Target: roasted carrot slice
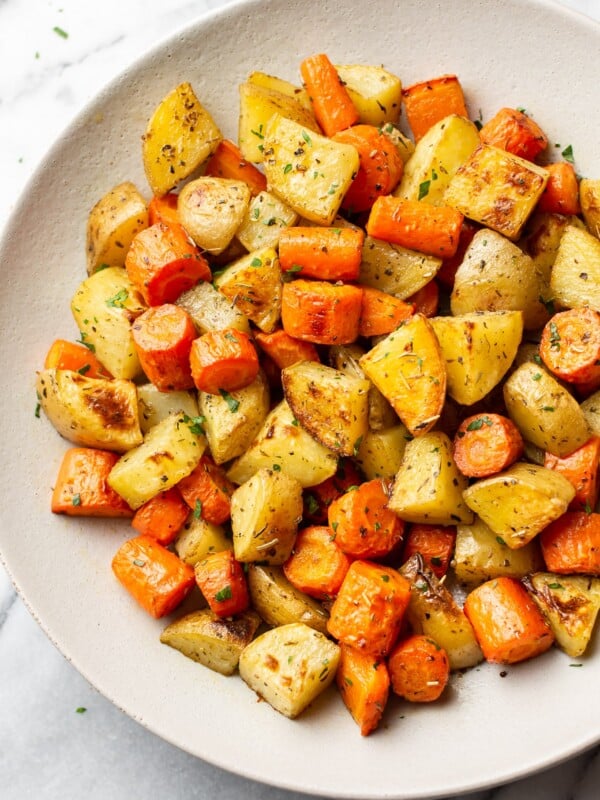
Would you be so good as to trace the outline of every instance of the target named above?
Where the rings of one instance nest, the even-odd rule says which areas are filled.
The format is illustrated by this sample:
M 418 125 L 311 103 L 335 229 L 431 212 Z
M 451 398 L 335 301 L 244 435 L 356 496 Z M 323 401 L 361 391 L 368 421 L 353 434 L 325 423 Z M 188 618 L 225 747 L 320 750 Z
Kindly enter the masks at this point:
M 410 317 L 414 312 L 414 305 L 377 289 L 364 286 L 363 293 L 359 330 L 360 336 L 369 337 L 383 335 L 390 333 L 397 328 L 399 324 Z
M 203 455 L 197 467 L 185 478 L 181 480 L 177 486 L 184 500 L 196 515 L 214 524 L 221 524 L 230 518 L 231 496 L 235 487 L 227 478 L 224 470 L 213 462 L 209 455 Z
M 206 163 L 205 174 L 209 176 L 243 181 L 248 185 L 253 196 L 267 190 L 267 183 L 265 175 L 258 170 L 254 165 L 245 160 L 238 146 L 230 140 L 222 139 L 216 150 Z
M 336 682 L 343 700 L 355 721 L 359 726 L 361 735 L 367 736 L 378 727 L 389 696 L 390 678 L 387 666 L 384 661 L 376 660 L 372 657 L 342 643 L 340 647 L 340 658 L 336 675 Z
M 389 496 L 387 483 L 380 478 L 363 483 L 354 489 L 349 490 L 330 505 L 328 515 L 329 525 L 334 533 L 336 543 L 344 553 L 353 557 L 365 559 L 379 558 L 390 553 L 401 541 L 404 530 L 404 523 L 394 512 L 387 508 Z
M 407 298 L 406 302 L 412 304 L 414 308 L 414 313 L 419 313 L 428 318 L 436 316 L 438 312 L 440 292 L 438 283 L 434 278 L 414 294 Z
M 463 215 L 455 209 L 448 206 L 432 206 L 417 201 L 391 196 L 381 196 L 376 199 L 371 209 L 366 227 L 367 232 L 370 236 L 430 255 L 442 258 L 448 258 L 455 254 L 458 246 L 463 219 Z
M 195 569 L 196 582 L 212 611 L 219 617 L 225 617 L 240 613 L 246 610 L 249 605 L 249 596 L 247 584 L 242 566 L 235 558 L 232 550 L 225 550 L 207 556 L 196 564 Z
M 564 574 L 574 573 L 579 574 L 600 575 L 600 514 L 581 511 L 568 511 L 544 529 L 540 535 L 540 543 L 544 560 L 549 571 Z
M 223 329 L 225 330 L 210 331 L 195 339 L 191 347 L 190 362 L 194 383 L 199 390 L 213 394 L 226 393 L 244 388 L 254 381 L 258 373 L 259 363 L 256 350 L 249 336 L 243 332 L 236 329 Z
M 600 466 L 600 437 L 592 436 L 584 445 L 569 455 L 561 458 L 545 452 L 544 467 L 560 472 L 574 486 L 576 493 L 569 506 L 569 510 L 590 512 L 596 508 L 598 502 L 600 489 L 598 477 Z
M 370 209 L 374 201 L 378 196 L 390 194 L 399 182 L 403 172 L 404 165 L 397 148 L 390 138 L 374 125 L 359 124 L 333 135 L 334 141 L 352 145 L 358 151 L 360 163 L 358 172 L 342 201 L 342 207 L 353 212 L 361 212 Z
M 363 289 L 355 286 L 333 284 L 322 281 L 311 281 L 299 279 L 283 285 L 281 317 L 284 330 L 292 337 L 322 345 L 347 344 L 354 342 L 358 338 Z
M 280 265 L 283 272 L 295 272 L 298 276 L 333 281 L 354 281 L 358 279 L 365 233 L 359 228 L 338 228 L 304 227 L 296 226 L 283 229 L 279 241 L 279 255 Z
M 291 336 L 282 329 L 270 333 L 257 332 L 254 338 L 260 347 L 272 360 L 280 370 L 292 365 L 300 361 L 320 361 L 317 349 L 312 343 L 299 340 Z
M 131 522 L 133 528 L 141 534 L 150 536 L 155 539 L 161 544 L 167 545 L 174 541 L 189 516 L 190 511 L 188 506 L 183 499 L 177 487 L 172 488 L 155 496 L 138 508 Z
M 497 147 L 525 159 L 532 161 L 547 147 L 548 141 L 546 135 L 533 119 L 518 109 L 503 108 L 498 111 L 496 115 L 483 126 L 480 131 L 480 138 L 483 143 Z
M 132 326 L 133 341 L 142 367 L 149 380 L 161 391 L 186 390 L 194 387 L 190 364 L 190 355 L 192 344 L 197 335 L 195 326 L 189 314 L 182 307 L 172 304 L 164 304 L 149 308 L 136 319 Z
M 149 224 L 151 226 L 160 222 L 169 225 L 180 224 L 180 220 L 177 208 L 178 200 L 178 195 L 174 193 L 168 193 L 165 195 L 156 195 L 152 197 L 148 206 Z
M 403 89 L 402 94 L 407 118 L 416 142 L 427 132 L 432 125 L 449 115 L 454 114 L 464 117 L 468 116 L 461 84 L 455 75 L 444 75 L 433 79 L 417 83 Z
M 304 491 L 303 498 L 303 515 L 305 519 L 317 525 L 328 525 L 328 509 L 332 502 L 341 496 L 352 487 L 356 487 L 364 481 L 363 477 L 350 460 L 340 458 L 336 473 L 325 481 Z
M 159 618 L 172 612 L 183 600 L 195 584 L 194 570 L 175 555 L 150 536 L 140 535 L 123 543 L 113 558 L 112 567 L 114 574 L 124 587 L 144 609 L 154 617 Z
M 301 61 L 300 70 L 305 87 L 308 92 L 316 119 L 326 136 L 330 137 L 356 123 L 358 119 L 358 113 L 334 66 L 326 54 L 316 54 Z
M 453 443 L 454 459 L 460 471 L 467 477 L 488 477 L 504 470 L 520 458 L 524 449 L 524 442 L 518 429 L 510 419 L 502 415 L 490 413 L 473 415 L 465 419 L 458 428 Z
M 134 237 L 126 257 L 125 264 L 130 279 L 138 289 L 148 305 L 153 306 L 174 302 L 181 293 L 191 288 L 200 280 L 210 280 L 211 272 L 207 262 L 180 225 L 159 222 L 154 225 L 141 231 Z
M 420 554 L 425 564 L 433 571 L 437 578 L 442 578 L 447 572 L 454 550 L 456 538 L 456 530 L 454 526 L 439 526 L 428 524 L 413 524 L 404 539 L 403 556 L 403 563 L 416 553 Z
M 548 180 L 543 193 L 538 202 L 538 209 L 545 212 L 566 215 L 577 215 L 581 213 L 581 208 L 579 200 L 579 185 L 575 170 L 572 164 L 565 162 L 559 162 L 546 165 L 545 168 L 549 174 Z
M 334 535 L 328 526 L 311 526 L 301 530 L 297 535 L 292 554 L 283 565 L 283 571 L 290 583 L 304 593 L 321 600 L 332 598 L 337 594 L 351 562 L 336 544 Z
M 424 703 L 435 701 L 441 696 L 449 680 L 450 668 L 448 657 L 445 650 L 432 639 L 424 635 L 414 634 L 396 644 L 389 656 L 388 663 L 392 688 L 397 695 L 411 702 Z
M 395 570 L 369 561 L 357 560 L 351 564 L 332 607 L 327 627 L 330 634 L 340 641 L 368 654 L 378 657 L 388 655 L 399 633 L 403 618 L 410 599 L 410 583 Z
M 490 662 L 511 664 L 531 658 L 541 654 L 551 647 L 554 637 L 550 628 L 537 606 L 524 587 L 518 580 L 508 577 L 499 577 L 481 584 L 467 596 L 464 606 L 464 610 L 472 626 L 485 658 Z
M 69 370 L 80 373 L 90 378 L 112 378 L 111 374 L 107 371 L 98 359 L 87 347 L 67 340 L 57 339 L 52 344 L 46 356 L 44 365 L 46 369 Z
M 544 327 L 540 343 L 539 353 L 546 366 L 556 376 L 568 382 L 575 383 L 596 382 L 600 377 L 600 313 L 588 306 L 582 306 L 554 314 Z
M 132 517 L 133 512 L 126 502 L 111 488 L 107 481 L 108 475 L 120 456 L 113 452 L 89 448 L 71 448 L 65 452 L 57 477 L 51 503 L 51 510 L 55 513 L 60 513 L 72 516 L 118 517 Z

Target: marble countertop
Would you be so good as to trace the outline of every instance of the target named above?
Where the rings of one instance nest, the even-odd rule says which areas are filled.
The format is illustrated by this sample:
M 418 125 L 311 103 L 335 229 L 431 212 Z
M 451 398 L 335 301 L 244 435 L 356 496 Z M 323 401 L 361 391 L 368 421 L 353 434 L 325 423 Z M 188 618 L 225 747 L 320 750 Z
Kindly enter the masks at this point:
M 229 799 L 301 800 L 302 795 L 264 786 L 225 772 L 183 752 L 153 735 L 114 707 L 88 684 L 53 646 L 29 614 L 0 565 L 0 798 L 7 800 L 86 798 L 90 800 L 123 800 L 168 798 Z M 47 148 L 88 99 L 149 46 L 208 10 L 225 4 L 224 0 L 124 0 L 103 0 L 102 4 L 83 3 L 79 0 L 0 0 L 0 173 L 4 190 L 0 194 L 0 227 L 6 219 L 23 186 Z M 600 796 L 600 747 L 544 772 L 498 789 L 469 795 L 474 800 L 568 800 L 592 800 Z M 563 0 L 563 4 L 600 19 L 600 0 Z

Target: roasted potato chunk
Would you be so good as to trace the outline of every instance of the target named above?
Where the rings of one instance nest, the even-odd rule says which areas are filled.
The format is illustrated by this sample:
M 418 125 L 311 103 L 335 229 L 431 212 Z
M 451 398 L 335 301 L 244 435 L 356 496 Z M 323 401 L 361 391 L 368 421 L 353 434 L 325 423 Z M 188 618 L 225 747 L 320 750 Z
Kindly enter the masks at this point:
M 312 105 L 308 93 L 305 89 L 278 77 L 259 71 L 254 71 L 248 77 L 247 82 L 257 86 L 261 86 L 265 88 L 293 98 L 309 113 L 315 123 L 312 111 Z
M 545 527 L 564 513 L 575 494 L 575 488 L 562 474 L 537 465 L 523 462 L 515 464 L 508 469 L 489 478 L 479 480 L 463 491 L 464 502 L 511 548 L 517 549 L 527 544 Z
M 192 514 L 175 541 L 174 545 L 178 556 L 186 563 L 193 566 L 210 554 L 234 549 L 232 540 L 226 536 L 223 527 L 207 521 L 201 517 L 195 518 Z
M 243 221 L 236 233 L 236 237 L 248 251 L 256 250 L 268 247 L 273 248 L 277 247 L 282 229 L 295 225 L 298 220 L 298 214 L 289 206 L 270 192 L 262 191 L 251 201 Z
M 359 115 L 359 122 L 376 126 L 381 126 L 387 123 L 396 123 L 399 118 L 402 98 L 401 94 L 402 88 L 400 79 L 379 65 L 336 65 L 336 70 L 340 79 L 343 83 Z
M 586 305 L 600 311 L 600 241 L 590 233 L 578 227 L 569 225 L 564 232 L 560 242 L 551 274 L 550 283 L 552 296 L 558 304 L 570 308 Z
M 281 313 L 282 281 L 277 252 L 272 248 L 268 247 L 253 252 L 240 258 L 226 268 L 215 280 L 215 286 L 232 304 L 238 311 L 242 313 L 264 332 L 269 333 L 273 331 Z
M 250 189 L 245 182 L 231 179 L 205 176 L 189 182 L 184 186 L 179 195 L 177 208 L 180 219 L 188 234 L 201 249 L 211 254 L 216 255 L 223 252 L 232 241 L 246 214 L 251 198 Z
M 342 456 L 356 455 L 361 442 L 368 430 L 368 394 L 370 386 L 369 380 L 352 377 L 340 371 L 314 361 L 301 361 L 282 371 L 282 383 L 286 400 L 299 423 L 317 440 L 330 449 Z
M 252 640 L 260 623 L 260 617 L 254 611 L 247 611 L 231 618 L 220 618 L 208 609 L 202 609 L 185 616 L 168 625 L 161 634 L 160 641 L 179 651 L 184 655 L 223 675 L 231 675 L 236 671 L 241 654 Z
M 196 170 L 216 149 L 222 138 L 221 133 L 208 111 L 201 104 L 189 83 L 184 82 L 171 91 L 161 102 L 153 113 L 143 137 L 142 157 L 147 180 L 154 194 L 164 195 Z
M 294 587 L 286 578 L 281 568 L 277 566 L 267 566 L 251 563 L 248 569 L 248 583 L 252 604 L 263 620 L 269 625 L 276 626 L 288 624 L 294 622 L 301 622 L 323 633 L 327 632 L 327 627 L 328 614 L 318 602 Z
M 100 199 L 93 208 L 88 218 L 86 236 L 87 271 L 90 276 L 102 266 L 124 266 L 126 253 L 132 240 L 137 233 L 148 226 L 148 212 L 146 202 L 133 183 L 127 181 L 116 186 Z
M 254 474 L 250 479 L 235 490 L 231 499 L 231 518 L 234 552 L 237 560 L 243 562 L 259 561 L 275 565 L 284 563 L 290 557 L 302 514 L 302 487 L 297 480 L 279 471 L 263 468 Z
M 41 407 L 60 435 L 77 445 L 124 452 L 141 443 L 142 437 L 139 421 L 137 398 L 135 385 L 131 381 L 119 379 L 111 380 L 87 378 L 78 372 L 51 369 L 38 372 L 36 389 Z
M 199 333 L 203 334 L 208 332 L 233 328 L 249 334 L 250 330 L 248 318 L 234 306 L 232 302 L 221 293 L 216 290 L 212 284 L 206 281 L 201 281 L 195 286 L 180 295 L 175 304 L 181 306 L 190 315 Z
M 385 241 L 366 236 L 364 241 L 359 279 L 360 283 L 386 292 L 402 299 L 406 299 L 416 293 L 435 277 L 442 264 L 441 259 L 419 253 Z
M 190 391 L 178 391 L 162 392 L 150 383 L 137 386 L 139 416 L 141 429 L 144 434 L 161 421 L 173 413 L 182 412 L 200 425 L 200 421 L 196 419 L 199 414 L 197 393 Z
M 362 440 L 355 460 L 368 481 L 377 478 L 393 478 L 399 470 L 407 442 L 413 439 L 404 425 L 400 423 L 392 427 L 376 431 L 370 430 Z
M 580 182 L 579 187 L 580 203 L 583 216 L 590 233 L 600 239 L 600 179 L 595 179 L 583 178 Z
M 242 653 L 239 662 L 239 672 L 244 681 L 276 710 L 292 719 L 296 717 L 327 688 L 334 678 L 339 660 L 340 647 L 324 635 L 301 623 L 292 623 L 265 632 L 248 645 Z

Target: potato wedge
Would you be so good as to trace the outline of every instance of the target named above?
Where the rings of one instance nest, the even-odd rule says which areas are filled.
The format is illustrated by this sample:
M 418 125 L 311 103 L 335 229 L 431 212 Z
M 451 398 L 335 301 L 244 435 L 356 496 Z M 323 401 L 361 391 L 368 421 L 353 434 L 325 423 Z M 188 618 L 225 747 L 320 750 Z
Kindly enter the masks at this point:
M 591 435 L 600 436 L 600 391 L 597 391 L 584 400 L 581 404 L 580 408 L 583 414 Z
M 402 132 L 396 125 L 389 123 L 385 123 L 381 129 L 382 133 L 388 137 L 394 143 L 402 161 L 405 165 L 414 152 L 415 148 L 413 141 L 406 136 Z
M 120 458 L 111 471 L 108 478 L 109 485 L 135 510 L 160 492 L 172 487 L 192 472 L 199 462 L 206 446 L 206 439 L 195 432 L 196 427 L 186 414 L 178 413 L 169 415 L 150 430 L 140 445 L 130 450 Z
M 359 158 L 356 149 L 350 145 L 335 142 L 279 114 L 274 114 L 265 127 L 264 143 L 264 164 L 269 190 L 277 195 L 300 215 L 319 224 L 327 226 L 332 223 L 340 207 L 343 198 L 359 168 Z
M 457 580 L 468 587 L 473 587 L 493 578 L 504 576 L 520 578 L 543 567 L 543 561 L 538 541 L 534 539 L 519 549 L 512 549 L 477 516 L 470 525 L 458 524 L 454 555 L 452 561 L 452 567 Z
M 175 304 L 181 306 L 190 315 L 199 333 L 203 334 L 210 331 L 234 328 L 248 334 L 250 330 L 248 318 L 234 306 L 232 302 L 214 288 L 213 284 L 206 281 L 201 281 L 197 285 L 180 295 Z
M 330 450 L 318 442 L 302 428 L 284 399 L 270 412 L 256 437 L 244 454 L 234 461 L 227 473 L 228 478 L 235 483 L 242 484 L 263 467 L 271 468 L 278 464 L 286 474 L 297 479 L 303 487 L 313 486 L 322 482 L 335 473 L 337 466 L 337 456 Z
M 150 383 L 137 386 L 138 405 L 141 431 L 145 434 L 153 427 L 171 414 L 182 412 L 193 420 L 199 416 L 197 393 L 193 391 L 182 391 L 162 392 Z
M 420 633 L 430 637 L 447 652 L 451 670 L 458 670 L 473 666 L 482 661 L 483 657 L 470 623 L 463 611 L 457 604 L 449 590 L 437 579 L 435 575 L 424 563 L 420 554 L 414 554 L 401 566 L 400 573 L 411 582 L 411 598 L 406 614 L 408 620 L 415 633 Z
M 582 213 L 587 226 L 591 234 L 600 239 L 600 179 L 594 179 L 584 178 L 580 180 L 579 189 L 579 194 Z
M 359 115 L 359 122 L 376 126 L 382 126 L 386 123 L 398 123 L 401 108 L 402 96 L 402 86 L 399 78 L 380 66 L 370 65 L 352 64 L 350 65 L 336 65 L 338 76 L 343 83 Z
M 177 206 L 179 217 L 188 234 L 201 249 L 211 254 L 216 255 L 223 252 L 232 241 L 247 212 L 251 197 L 250 190 L 246 182 L 224 178 L 203 176 L 186 184 L 179 194 Z
M 146 202 L 133 183 L 126 181 L 114 187 L 98 201 L 92 209 L 88 218 L 86 236 L 87 269 L 88 275 L 92 275 L 102 266 L 124 266 L 126 253 L 135 235 L 148 226 L 148 212 Z
M 538 572 L 525 579 L 524 583 L 550 626 L 555 636 L 557 645 L 572 658 L 578 658 L 584 654 L 591 638 L 600 606 L 600 579 L 586 576 L 577 576 L 559 575 L 547 572 Z
M 236 237 L 248 251 L 256 250 L 267 247 L 276 249 L 281 232 L 286 228 L 295 225 L 299 218 L 297 212 L 273 194 L 264 190 L 252 199 L 242 222 L 236 233 Z
M 418 312 L 408 319 L 360 359 L 360 365 L 367 376 L 389 402 L 412 435 L 423 435 L 437 423 L 444 403 L 446 390 L 446 368 L 438 340 L 428 319 Z
M 280 566 L 268 566 L 251 563 L 248 569 L 248 585 L 253 607 L 267 624 L 273 626 L 283 625 L 295 622 L 301 622 L 323 633 L 327 633 L 328 612 L 315 600 L 294 587 L 287 579 Z
M 215 278 L 214 284 L 218 291 L 226 297 L 238 311 L 242 313 L 264 332 L 271 333 L 280 317 L 281 309 L 282 281 L 277 252 L 273 248 L 269 247 L 254 251 L 236 260 Z
M 444 525 L 452 525 L 458 522 L 471 523 L 474 516 L 463 500 L 463 491 L 467 488 L 468 481 L 459 471 L 453 459 L 451 441 L 444 432 L 430 431 L 407 443 L 399 470 L 396 475 L 392 492 L 388 505 L 400 518 L 410 522 Z
M 341 456 L 349 456 L 356 455 L 361 442 L 368 430 L 368 395 L 370 384 L 369 380 L 352 377 L 338 370 L 313 361 L 302 361 L 282 370 L 281 375 L 285 399 L 302 427 L 319 442 Z
M 223 675 L 232 675 L 237 669 L 241 653 L 250 644 L 260 624 L 260 617 L 254 611 L 246 611 L 232 618 L 219 618 L 209 609 L 205 608 L 191 613 L 169 624 L 161 633 L 160 641 L 179 651 L 187 657 Z
M 453 315 L 457 316 L 479 311 L 522 311 L 524 328 L 535 328 L 539 318 L 540 310 L 545 313 L 545 309 L 539 298 L 541 289 L 539 276 L 530 257 L 524 253 L 515 245 L 499 234 L 489 230 L 481 230 L 475 234 L 456 273 L 454 285 L 451 296 L 451 310 Z
M 201 517 L 195 517 L 191 515 L 176 539 L 174 545 L 178 556 L 186 563 L 193 566 L 210 554 L 233 549 L 232 539 L 226 536 L 223 527 L 207 521 Z
M 302 487 L 297 480 L 279 471 L 263 468 L 254 474 L 250 479 L 235 490 L 231 498 L 231 520 L 235 558 L 241 562 L 252 562 L 259 561 L 273 565 L 283 564 L 290 557 L 302 515 Z
M 440 269 L 442 263 L 441 259 L 419 253 L 385 241 L 366 236 L 364 241 L 359 279 L 360 283 L 386 292 L 402 299 L 407 299 L 432 280 Z
M 142 154 L 145 173 L 149 184 L 154 194 L 159 195 L 166 194 L 182 180 L 192 174 L 215 150 L 222 138 L 221 133 L 210 114 L 202 105 L 188 82 L 184 82 L 171 91 L 160 103 L 153 113 L 143 136 Z
M 291 91 L 281 91 L 281 84 L 276 89 L 274 83 L 270 86 L 260 85 L 253 80 L 239 85 L 240 105 L 238 140 L 240 148 L 245 159 L 255 163 L 262 163 L 267 146 L 265 140 L 269 120 L 276 114 L 309 131 L 317 133 L 319 128 L 311 111 Z
M 259 71 L 254 71 L 247 78 L 248 83 L 268 89 L 286 95 L 295 99 L 313 118 L 312 105 L 308 93 L 305 89 L 278 77 Z
M 562 457 L 568 455 L 585 443 L 591 435 L 583 412 L 575 399 L 553 376 L 533 362 L 522 363 L 508 378 L 503 387 L 505 405 L 509 415 L 518 428 L 524 439 L 555 455 Z
M 268 702 L 273 708 L 289 718 L 295 718 L 326 689 L 335 677 L 340 654 L 340 647 L 322 634 L 301 623 L 294 623 L 266 631 L 245 648 L 240 657 L 239 664 L 240 675 L 247 685 Z
M 454 114 L 446 117 L 434 124 L 416 144 L 414 153 L 406 163 L 400 184 L 394 191 L 393 195 L 412 200 L 420 200 L 431 205 L 445 205 L 444 194 L 449 183 L 456 171 L 471 155 L 480 142 L 479 135 L 476 127 L 470 120 Z
M 463 491 L 464 502 L 482 521 L 512 549 L 517 549 L 527 544 L 545 527 L 564 513 L 575 494 L 575 489 L 562 474 L 535 464 L 518 462 L 506 470 L 491 477 L 476 481 Z
M 120 379 L 111 380 L 87 378 L 78 372 L 51 369 L 38 372 L 36 387 L 40 405 L 48 418 L 60 435 L 77 445 L 124 452 L 140 444 L 142 440 L 139 419 L 136 389 L 132 382 Z
M 400 423 L 392 427 L 376 431 L 370 430 L 362 440 L 355 459 L 356 462 L 367 479 L 372 480 L 376 478 L 393 478 L 399 470 L 407 443 L 412 437 L 404 425 Z
M 550 283 L 552 295 L 555 301 L 561 305 L 570 308 L 587 305 L 600 311 L 600 241 L 590 233 L 570 224 L 565 230 L 560 242 L 551 274 Z
M 434 317 L 430 321 L 439 342 L 446 369 L 448 394 L 462 405 L 472 405 L 485 397 L 501 380 L 509 369 L 516 355 L 522 337 L 523 319 L 520 311 L 500 311 L 496 312 L 479 312 L 458 316 Z
M 142 297 L 130 280 L 124 267 L 107 267 L 94 273 L 79 285 L 71 301 L 71 310 L 76 323 L 81 332 L 81 341 L 94 352 L 100 361 L 115 378 L 134 379 L 143 373 L 132 338 L 131 325 L 134 319 L 146 310 L 146 305 Z
M 467 217 L 488 227 L 514 241 L 519 238 L 525 224 L 541 195 L 548 180 L 548 171 L 518 156 L 487 144 L 480 144 L 465 163 L 459 167 L 446 189 L 444 199 L 446 204 L 457 209 Z
M 201 415 L 205 418 L 203 424 L 213 459 L 218 465 L 240 456 L 245 452 L 259 432 L 268 414 L 270 400 L 268 383 L 263 372 L 260 370 L 255 380 L 248 386 L 243 389 L 230 392 L 230 396 L 237 404 L 236 412 L 232 412 L 229 401 L 221 396 L 202 392 L 199 395 L 199 406 Z

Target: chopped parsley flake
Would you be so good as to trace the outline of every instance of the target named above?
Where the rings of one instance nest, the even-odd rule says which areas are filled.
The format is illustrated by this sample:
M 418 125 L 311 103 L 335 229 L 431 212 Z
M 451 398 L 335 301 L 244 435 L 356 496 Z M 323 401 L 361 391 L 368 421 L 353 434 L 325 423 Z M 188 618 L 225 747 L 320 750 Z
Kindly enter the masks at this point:
M 230 393 L 223 389 L 218 389 L 221 396 L 225 401 L 231 413 L 236 413 L 239 408 L 240 402 L 233 397 Z

